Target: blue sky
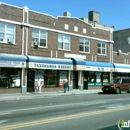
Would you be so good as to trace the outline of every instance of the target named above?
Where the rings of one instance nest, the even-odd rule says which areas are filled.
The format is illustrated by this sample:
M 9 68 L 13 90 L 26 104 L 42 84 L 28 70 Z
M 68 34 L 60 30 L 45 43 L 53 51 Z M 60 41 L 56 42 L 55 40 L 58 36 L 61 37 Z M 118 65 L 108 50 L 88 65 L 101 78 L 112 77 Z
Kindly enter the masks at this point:
M 115 30 L 120 30 L 130 28 L 130 0 L 1 0 L 0 2 L 1 2 L 17 6 L 21 7 L 26 6 L 31 10 L 51 15 L 55 17 L 58 16 L 63 16 L 63 13 L 67 11 L 71 13 L 71 17 L 75 17 L 79 18 L 84 17 L 88 18 L 88 12 L 93 10 L 100 13 L 100 23 L 107 26 L 115 26 Z

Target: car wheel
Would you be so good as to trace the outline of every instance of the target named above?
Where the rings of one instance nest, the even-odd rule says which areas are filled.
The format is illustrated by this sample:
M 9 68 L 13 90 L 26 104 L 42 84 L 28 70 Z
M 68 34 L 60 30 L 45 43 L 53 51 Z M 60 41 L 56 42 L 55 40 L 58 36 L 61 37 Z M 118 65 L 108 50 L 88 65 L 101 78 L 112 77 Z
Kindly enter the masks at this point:
M 106 91 L 103 91 L 104 94 L 106 94 Z
M 116 88 L 116 93 L 119 94 L 121 93 L 121 91 L 119 87 Z

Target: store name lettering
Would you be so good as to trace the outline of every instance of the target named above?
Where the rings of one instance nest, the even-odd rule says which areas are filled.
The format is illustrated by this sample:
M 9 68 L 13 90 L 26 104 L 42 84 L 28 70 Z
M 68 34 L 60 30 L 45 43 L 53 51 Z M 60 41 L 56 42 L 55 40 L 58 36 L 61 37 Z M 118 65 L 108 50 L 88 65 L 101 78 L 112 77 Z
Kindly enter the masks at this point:
M 104 71 L 104 68 L 98 68 L 98 70 Z
M 71 68 L 71 66 L 59 65 L 58 64 L 58 68 L 69 69 Z
M 0 64 L 5 65 L 12 65 L 10 64 L 17 65 L 21 63 L 18 61 L 0 61 Z
M 34 67 L 38 68 L 36 67 L 45 68 L 53 68 L 66 69 L 71 69 L 71 66 L 61 65 L 56 65 L 44 64 L 40 64 L 36 63 L 38 64 L 34 64 Z
M 56 65 L 52 65 L 42 64 L 34 64 L 35 67 L 39 67 L 48 68 L 56 68 Z

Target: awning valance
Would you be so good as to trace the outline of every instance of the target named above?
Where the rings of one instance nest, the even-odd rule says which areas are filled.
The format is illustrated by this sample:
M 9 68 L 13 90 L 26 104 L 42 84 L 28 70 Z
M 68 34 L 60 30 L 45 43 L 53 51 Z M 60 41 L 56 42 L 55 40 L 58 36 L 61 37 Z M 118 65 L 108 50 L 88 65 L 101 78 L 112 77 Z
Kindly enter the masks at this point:
M 114 65 L 112 63 L 100 62 L 86 61 L 86 70 L 95 71 L 99 71 L 112 72 L 114 71 Z
M 28 56 L 27 63 L 28 61 L 28 68 L 44 69 L 51 69 L 66 70 L 71 70 L 73 69 L 73 65 L 72 60 L 68 59 L 53 58 L 42 57 L 32 56 Z
M 26 66 L 26 57 L 22 55 L 8 54 L 0 53 L 0 67 L 4 67 L 19 68 L 25 68 Z
M 114 63 L 115 71 L 116 72 L 130 72 L 130 65 L 122 64 L 118 64 Z
M 86 68 L 86 64 L 84 59 L 76 58 L 71 58 L 71 59 L 73 62 L 73 70 L 85 70 Z

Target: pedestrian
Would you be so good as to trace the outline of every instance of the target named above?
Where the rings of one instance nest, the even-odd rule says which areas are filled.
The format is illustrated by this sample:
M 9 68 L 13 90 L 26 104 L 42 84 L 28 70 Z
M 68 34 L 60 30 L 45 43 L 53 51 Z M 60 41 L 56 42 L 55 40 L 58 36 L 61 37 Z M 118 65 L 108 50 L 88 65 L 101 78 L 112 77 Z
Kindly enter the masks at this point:
M 64 80 L 63 83 L 64 89 L 64 93 L 66 93 L 67 87 L 68 89 L 67 80 Z
M 40 76 L 38 76 L 38 80 L 37 85 L 39 95 L 41 92 L 41 80 Z

